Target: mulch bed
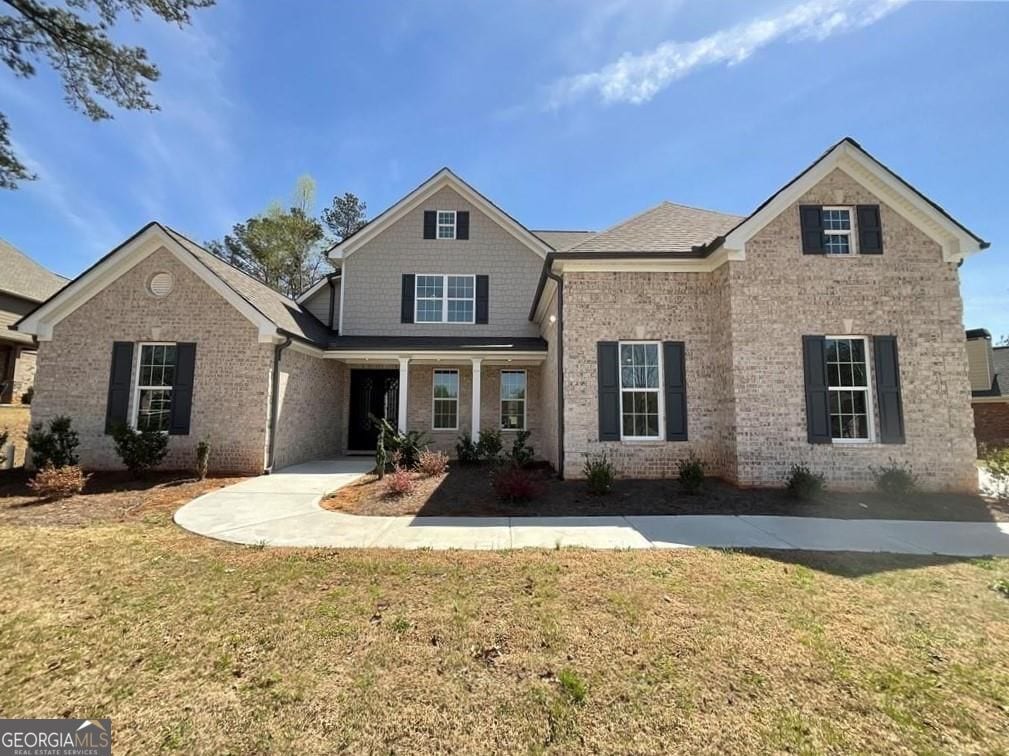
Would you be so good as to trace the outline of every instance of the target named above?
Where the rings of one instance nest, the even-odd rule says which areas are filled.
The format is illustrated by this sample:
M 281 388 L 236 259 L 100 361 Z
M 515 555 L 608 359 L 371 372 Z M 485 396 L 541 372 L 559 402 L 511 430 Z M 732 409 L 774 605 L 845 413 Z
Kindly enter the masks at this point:
M 170 514 L 180 506 L 208 491 L 238 482 L 243 479 L 234 477 L 209 477 L 202 481 L 195 479 L 190 472 L 156 472 L 141 480 L 132 479 L 128 473 L 112 472 L 92 473 L 82 493 L 64 500 L 54 501 L 41 500 L 26 486 L 29 476 L 22 468 L 0 472 L 0 524 L 40 526 L 83 526 L 106 522 L 121 522 L 132 519 L 141 519 L 154 513 Z
M 445 475 L 428 478 L 417 476 L 415 491 L 400 497 L 390 497 L 374 474 L 330 494 L 322 503 L 323 508 L 357 515 L 480 516 L 686 515 L 718 514 L 727 515 L 779 515 L 849 519 L 908 519 L 964 521 L 1009 521 L 1009 503 L 988 501 L 977 495 L 918 493 L 905 500 L 887 498 L 876 493 L 827 493 L 817 502 L 796 501 L 779 489 L 741 489 L 718 479 L 708 478 L 703 493 L 691 496 L 681 491 L 677 480 L 623 479 L 616 481 L 613 492 L 603 496 L 590 495 L 583 481 L 561 481 L 548 469 L 533 470 L 543 493 L 531 502 L 508 502 L 497 499 L 491 483 L 491 468 L 452 465 Z

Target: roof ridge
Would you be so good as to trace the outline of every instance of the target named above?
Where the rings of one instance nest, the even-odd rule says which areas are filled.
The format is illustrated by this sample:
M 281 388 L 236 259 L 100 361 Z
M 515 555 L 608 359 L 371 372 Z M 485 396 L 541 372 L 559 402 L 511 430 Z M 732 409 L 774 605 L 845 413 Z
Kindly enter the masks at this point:
M 666 200 L 663 204 L 706 213 L 735 218 L 744 218 L 745 216 L 734 213 L 729 213 L 718 210 L 714 210 L 693 205 L 689 205 L 682 203 Z

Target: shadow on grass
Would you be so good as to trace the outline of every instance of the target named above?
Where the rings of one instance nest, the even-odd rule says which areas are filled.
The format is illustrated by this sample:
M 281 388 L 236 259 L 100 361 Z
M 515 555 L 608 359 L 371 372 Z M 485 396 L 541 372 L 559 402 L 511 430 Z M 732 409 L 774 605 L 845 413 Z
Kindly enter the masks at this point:
M 949 556 L 935 554 L 923 555 L 846 551 L 823 551 L 756 549 L 738 549 L 743 553 L 785 564 L 801 566 L 840 577 L 855 578 L 881 573 L 973 562 L 981 558 Z

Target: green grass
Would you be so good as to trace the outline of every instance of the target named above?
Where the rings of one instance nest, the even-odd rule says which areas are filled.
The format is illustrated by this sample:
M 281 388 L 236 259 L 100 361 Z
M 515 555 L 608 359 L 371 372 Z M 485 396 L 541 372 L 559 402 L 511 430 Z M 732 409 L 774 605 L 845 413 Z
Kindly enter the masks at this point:
M 1009 560 L 958 561 L 860 554 L 790 555 L 708 551 L 642 552 L 545 551 L 500 553 L 278 550 L 235 547 L 187 535 L 161 514 L 135 522 L 75 528 L 0 527 L 0 710 L 7 716 L 112 717 L 117 752 L 510 752 L 523 753 L 715 751 L 880 752 L 1005 752 L 1009 745 L 1009 601 L 992 584 L 1009 584 Z

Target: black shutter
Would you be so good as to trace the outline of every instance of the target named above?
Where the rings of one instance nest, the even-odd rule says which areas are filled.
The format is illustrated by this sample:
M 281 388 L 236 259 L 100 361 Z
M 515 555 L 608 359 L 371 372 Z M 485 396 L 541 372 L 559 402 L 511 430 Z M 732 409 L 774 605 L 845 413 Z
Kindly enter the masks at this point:
M 831 443 L 831 436 L 829 410 L 829 395 L 827 379 L 825 338 L 821 336 L 803 336 L 803 350 L 808 442 L 814 444 Z
M 469 240 L 469 225 L 470 215 L 469 211 L 457 211 L 456 216 L 456 238 L 459 240 Z
M 436 239 L 436 211 L 424 211 L 423 234 L 423 239 Z
M 881 442 L 887 444 L 903 444 L 905 440 L 902 410 L 902 402 L 897 344 L 895 336 L 875 336 L 873 340 L 875 363 L 875 375 Z
M 131 387 L 131 378 L 134 346 L 132 342 L 123 342 L 117 341 L 113 343 L 110 373 L 105 428 L 105 433 L 109 435 L 116 426 L 127 424 L 128 409 Z
M 176 343 L 176 364 L 171 403 L 169 430 L 169 435 L 188 435 L 190 431 L 190 422 L 194 382 L 196 343 Z
M 598 397 L 599 441 L 620 440 L 620 404 L 618 342 L 597 342 Z
M 863 254 L 883 254 L 883 241 L 879 205 L 858 205 L 856 209 L 858 232 L 858 253 Z
M 402 281 L 401 306 L 401 323 L 414 323 L 414 308 L 415 278 L 415 274 L 402 274 Z
M 803 205 L 799 207 L 802 244 L 802 254 L 825 254 L 825 250 L 822 217 L 822 207 L 816 206 Z
M 685 370 L 685 349 L 684 342 L 665 341 L 663 345 L 663 361 L 666 426 L 666 441 L 684 441 L 688 440 L 687 429 L 687 404 Z
M 475 322 L 478 324 L 487 324 L 489 321 L 489 275 L 476 275 L 475 303 Z

